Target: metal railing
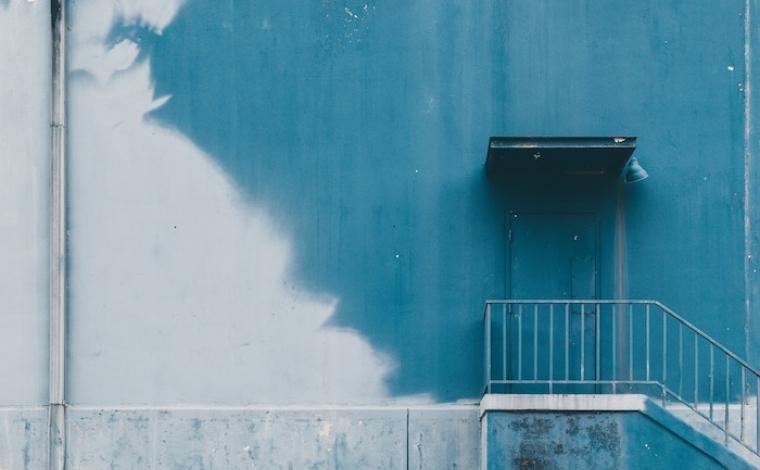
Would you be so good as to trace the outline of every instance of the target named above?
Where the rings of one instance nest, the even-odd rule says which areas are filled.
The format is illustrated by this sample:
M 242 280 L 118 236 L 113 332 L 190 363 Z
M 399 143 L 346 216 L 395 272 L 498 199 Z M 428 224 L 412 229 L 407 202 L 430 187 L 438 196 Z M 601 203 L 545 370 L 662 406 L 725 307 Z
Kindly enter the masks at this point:
M 760 373 L 732 352 L 660 302 L 645 300 L 488 300 L 485 305 L 485 393 L 595 393 L 599 394 L 642 393 L 661 401 L 664 407 L 690 409 L 723 432 L 726 446 L 731 438 L 760 456 Z

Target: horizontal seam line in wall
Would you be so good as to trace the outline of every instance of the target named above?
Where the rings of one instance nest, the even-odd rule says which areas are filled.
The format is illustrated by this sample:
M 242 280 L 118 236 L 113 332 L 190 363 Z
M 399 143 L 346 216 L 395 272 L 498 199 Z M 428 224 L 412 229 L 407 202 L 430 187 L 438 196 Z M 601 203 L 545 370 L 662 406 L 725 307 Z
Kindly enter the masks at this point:
M 478 409 L 479 403 L 467 404 L 417 405 L 268 405 L 264 404 L 250 405 L 214 405 L 192 404 L 185 405 L 181 404 L 161 405 L 76 405 L 68 404 L 66 409 L 87 411 L 91 410 L 138 411 L 142 410 L 149 411 L 179 411 L 192 410 L 225 411 L 403 411 L 407 410 L 418 411 L 449 411 L 462 410 L 469 411 Z
M 50 405 L 46 404 L 44 405 L 4 405 L 0 406 L 0 412 L 15 411 L 47 411 Z

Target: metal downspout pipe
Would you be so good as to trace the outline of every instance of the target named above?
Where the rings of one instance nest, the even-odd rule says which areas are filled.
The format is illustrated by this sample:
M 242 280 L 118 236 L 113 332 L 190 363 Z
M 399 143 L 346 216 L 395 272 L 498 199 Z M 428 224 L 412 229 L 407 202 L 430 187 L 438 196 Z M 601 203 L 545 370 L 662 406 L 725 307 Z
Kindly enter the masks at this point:
M 66 89 L 65 34 L 65 0 L 51 0 L 51 37 L 52 41 L 51 80 L 51 163 L 50 290 L 49 306 L 50 310 L 49 323 L 50 334 L 49 343 L 49 402 L 48 469 L 53 470 L 63 470 L 65 465 L 65 406 L 64 379 L 66 323 L 66 164 L 65 120 L 66 108 L 65 93 Z

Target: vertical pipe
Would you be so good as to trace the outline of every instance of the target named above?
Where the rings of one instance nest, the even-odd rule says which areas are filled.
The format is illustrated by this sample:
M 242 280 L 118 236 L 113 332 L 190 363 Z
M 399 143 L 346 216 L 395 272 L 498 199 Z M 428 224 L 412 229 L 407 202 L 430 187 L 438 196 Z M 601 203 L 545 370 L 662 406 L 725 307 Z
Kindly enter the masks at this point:
M 63 470 L 65 461 L 65 406 L 64 379 L 66 304 L 66 189 L 65 94 L 66 88 L 65 71 L 66 67 L 65 54 L 65 0 L 51 0 L 51 22 L 52 44 L 51 73 L 51 208 L 50 272 L 49 364 L 48 469 L 53 470 Z
M 753 226 L 754 213 L 753 198 L 753 176 L 756 172 L 753 151 L 757 139 L 753 136 L 755 125 L 753 121 L 757 100 L 752 89 L 753 61 L 752 45 L 755 41 L 756 21 L 753 16 L 756 0 L 745 0 L 743 16 L 744 24 L 744 58 L 743 129 L 743 193 L 744 263 L 744 288 L 746 293 L 744 301 L 744 348 L 745 357 L 750 357 L 750 321 L 754 299 L 751 271 L 752 265 L 757 262 L 751 260 L 754 249 L 753 239 L 755 230 Z
M 753 250 L 754 229 L 753 224 L 754 202 L 752 196 L 752 176 L 756 172 L 753 153 L 756 138 L 753 133 L 756 125 L 753 121 L 757 103 L 756 94 L 752 89 L 753 61 L 752 45 L 756 40 L 756 21 L 753 15 L 758 2 L 752 0 L 745 0 L 744 5 L 744 95 L 744 199 L 744 270 L 745 292 L 752 293 L 752 284 L 751 267 L 756 262 L 750 260 Z M 754 299 L 754 295 L 745 295 L 745 312 L 744 333 L 745 356 L 750 357 L 750 321 Z M 760 453 L 760 378 L 757 378 L 756 425 L 756 435 L 757 445 L 756 450 Z
M 405 416 L 405 470 L 410 470 L 410 418 L 410 410 L 407 406 Z
M 553 345 L 554 341 L 553 337 L 554 331 L 554 304 L 550 304 L 549 309 L 550 324 L 549 325 L 549 369 L 548 373 L 549 385 L 549 394 L 553 394 L 553 375 L 554 347 Z

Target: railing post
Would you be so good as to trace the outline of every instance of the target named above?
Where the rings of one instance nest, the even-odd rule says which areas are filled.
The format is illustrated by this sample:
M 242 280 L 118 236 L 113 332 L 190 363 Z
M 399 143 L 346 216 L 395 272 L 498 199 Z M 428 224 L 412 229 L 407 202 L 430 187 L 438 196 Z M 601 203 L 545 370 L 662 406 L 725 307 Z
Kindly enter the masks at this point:
M 726 391 L 725 402 L 724 425 L 726 433 L 725 436 L 725 442 L 727 446 L 728 444 L 729 420 L 729 411 L 730 389 L 730 357 L 726 354 L 725 368 L 726 366 L 725 379 L 725 393 Z
M 699 357 L 698 352 L 698 336 L 695 332 L 694 337 L 694 391 L 694 406 L 698 411 L 699 380 L 699 376 L 698 361 Z
M 595 370 L 595 379 L 597 382 L 601 381 L 601 366 L 600 362 L 601 358 L 600 351 L 600 329 L 600 320 L 601 306 L 598 302 L 595 306 Z
M 548 374 L 549 386 L 549 394 L 553 394 L 553 366 L 554 356 L 553 352 L 554 346 L 553 347 L 554 339 L 554 304 L 550 304 L 549 309 L 549 315 L 550 319 L 549 326 L 549 369 Z
M 508 344 L 507 327 L 508 316 L 507 315 L 507 304 L 503 302 L 502 307 L 502 335 L 503 339 L 502 344 L 502 377 L 504 381 L 508 380 L 507 375 Z
M 661 309 L 662 315 L 662 333 L 663 337 L 662 342 L 662 377 L 663 391 L 667 385 L 667 315 L 665 311 Z M 665 406 L 666 398 L 665 392 L 663 395 L 663 407 Z
M 646 381 L 650 383 L 650 305 L 646 303 L 645 320 L 645 325 L 646 347 L 645 355 L 646 377 Z
M 619 305 L 617 304 L 612 305 L 611 322 L 611 332 L 612 338 L 611 343 L 612 355 L 611 353 L 612 370 L 611 374 L 612 386 L 612 392 L 614 395 L 617 391 L 616 387 L 617 375 L 618 377 L 617 368 L 617 358 L 618 352 L 616 339 L 617 337 L 616 331 L 617 325 L 616 319 L 619 311 Z
M 581 303 L 580 316 L 581 321 L 581 325 L 580 354 L 580 380 L 581 382 L 585 381 L 585 317 L 585 304 Z
M 629 330 L 628 339 L 629 361 L 629 381 L 633 382 L 633 304 L 629 304 L 629 309 L 628 307 L 629 315 Z
M 533 380 L 536 381 L 538 380 L 538 311 L 539 305 L 535 303 L 533 313 L 533 325 L 534 329 L 533 334 Z
M 740 440 L 744 443 L 745 435 L 745 411 L 746 389 L 746 371 L 744 367 L 740 365 L 741 371 L 741 395 L 740 418 Z
M 679 341 L 678 366 L 678 376 L 679 380 L 678 389 L 678 394 L 680 399 L 683 399 L 683 351 L 683 324 L 679 323 L 679 337 L 678 335 Z
M 714 348 L 711 343 L 709 346 L 710 355 L 709 356 L 710 360 L 710 364 L 709 381 L 710 381 L 709 388 L 709 417 L 712 422 L 713 420 L 713 413 L 714 391 Z
M 518 380 L 522 380 L 522 312 L 523 308 L 521 303 L 518 306 L 518 329 L 517 334 L 518 344 L 517 348 L 518 356 Z
M 755 420 L 756 446 L 756 452 L 760 453 L 760 376 L 756 376 L 756 400 L 755 404 L 756 412 Z
M 486 390 L 487 393 L 491 394 L 491 305 L 489 302 L 486 306 L 485 337 L 485 368 Z
M 570 324 L 569 320 L 570 304 L 565 302 L 564 309 L 564 351 L 565 381 L 569 381 L 569 370 L 570 366 L 569 359 L 569 332 Z

